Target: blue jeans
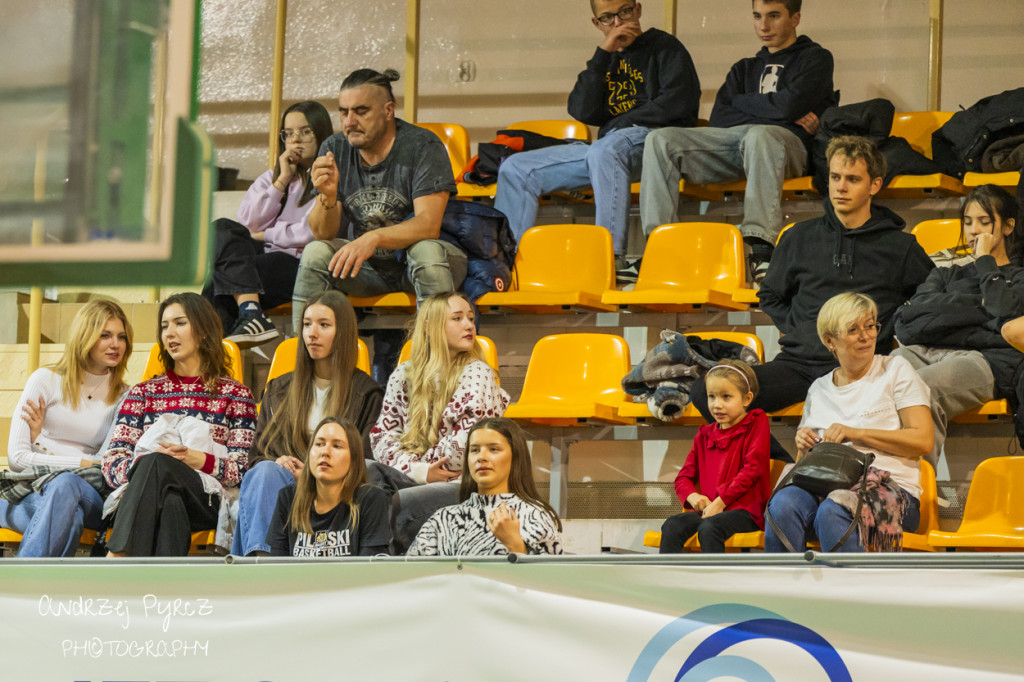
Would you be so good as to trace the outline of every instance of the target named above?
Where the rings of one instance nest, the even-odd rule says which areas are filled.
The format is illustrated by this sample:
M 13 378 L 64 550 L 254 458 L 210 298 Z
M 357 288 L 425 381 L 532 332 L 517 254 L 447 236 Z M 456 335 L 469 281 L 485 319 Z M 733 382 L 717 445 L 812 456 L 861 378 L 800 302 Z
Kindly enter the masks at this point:
M 756 237 L 774 245 L 782 226 L 781 196 L 784 179 L 802 175 L 807 167 L 807 151 L 799 137 L 789 129 L 773 125 L 743 125 L 727 128 L 662 128 L 651 133 L 645 146 L 640 202 L 642 224 L 646 235 L 661 225 L 678 221 L 679 179 L 701 184 L 727 182 L 746 178 L 744 197 L 744 218 L 739 227 L 744 237 Z
M 853 516 L 849 510 L 827 498 L 820 502 L 816 496 L 794 485 L 790 485 L 775 493 L 769 502 L 768 511 L 779 528 L 799 552 L 806 550 L 808 541 L 817 538 L 820 542 L 823 551 L 829 551 L 839 540 L 850 526 Z M 912 532 L 916 530 L 920 520 L 919 500 L 901 489 L 907 503 L 902 525 L 905 531 Z M 765 552 L 786 553 L 785 546 L 767 522 L 765 532 Z M 857 527 L 836 552 L 864 552 Z
M 576 143 L 561 145 L 515 154 L 506 159 L 500 166 L 494 207 L 506 215 L 517 241 L 535 224 L 539 197 L 543 194 L 592 187 L 596 210 L 595 223 L 609 230 L 612 235 L 615 255 L 625 255 L 627 245 L 627 222 L 631 199 L 630 184 L 639 180 L 645 140 L 651 129 L 637 126 L 612 131 L 592 144 Z
M 70 472 L 61 474 L 45 485 L 42 493 L 32 493 L 16 505 L 0 499 L 0 519 L 5 527 L 23 533 L 23 538 L 17 554 L 21 557 L 69 557 L 75 555 L 83 528 L 98 529 L 101 520 L 103 500 L 97 491 L 81 477 Z
M 348 240 L 340 238 L 328 241 L 315 241 L 305 247 L 302 254 L 293 292 L 293 327 L 297 332 L 302 329 L 302 314 L 307 301 L 332 287 L 350 296 L 365 297 L 400 291 L 415 292 L 418 303 L 432 294 L 457 291 L 465 279 L 468 265 L 467 255 L 455 245 L 441 239 L 423 239 L 406 248 L 406 266 L 393 261 L 393 267 L 376 269 L 368 260 L 363 263 L 356 277 L 349 276 L 344 279 L 334 277 L 329 268 L 331 258 Z
M 231 553 L 238 556 L 246 556 L 255 551 L 270 552 L 270 547 L 265 540 L 276 506 L 279 491 L 288 485 L 295 483 L 295 478 L 288 470 L 273 461 L 265 460 L 259 462 L 246 472 L 240 488 L 236 524 L 231 547 Z

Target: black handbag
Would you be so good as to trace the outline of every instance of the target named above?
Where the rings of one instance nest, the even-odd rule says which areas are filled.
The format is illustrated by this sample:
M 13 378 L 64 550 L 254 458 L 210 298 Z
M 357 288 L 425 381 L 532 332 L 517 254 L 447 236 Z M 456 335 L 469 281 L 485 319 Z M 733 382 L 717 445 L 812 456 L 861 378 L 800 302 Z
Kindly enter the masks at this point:
M 865 480 L 869 467 L 875 458 L 874 453 L 864 453 L 848 445 L 822 442 L 815 444 L 808 453 L 794 465 L 776 487 L 772 497 L 785 487 L 795 485 L 820 498 L 825 498 L 833 491 L 839 489 L 852 489 L 857 483 Z M 833 552 L 849 538 L 857 524 L 863 504 L 863 484 L 858 488 L 858 499 L 855 513 L 848 529 L 834 546 L 826 551 Z M 764 518 L 789 552 L 796 552 L 794 546 L 773 520 L 767 509 Z

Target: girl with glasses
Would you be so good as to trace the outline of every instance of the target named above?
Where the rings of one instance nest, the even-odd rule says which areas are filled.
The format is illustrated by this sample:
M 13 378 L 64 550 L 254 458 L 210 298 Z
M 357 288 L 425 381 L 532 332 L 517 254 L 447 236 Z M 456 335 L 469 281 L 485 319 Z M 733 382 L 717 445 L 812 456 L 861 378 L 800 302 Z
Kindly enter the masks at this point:
M 313 203 L 314 189 L 308 173 L 323 141 L 334 133 L 328 110 L 315 101 L 303 101 L 290 106 L 283 115 L 279 137 L 279 155 L 274 167 L 258 177 L 246 193 L 238 212 L 237 221 L 224 218 L 216 220 L 216 252 L 212 275 L 202 294 L 217 310 L 228 339 L 243 347 L 261 344 L 278 336 L 278 332 L 264 310 L 290 301 L 302 250 L 314 238 L 306 220 Z

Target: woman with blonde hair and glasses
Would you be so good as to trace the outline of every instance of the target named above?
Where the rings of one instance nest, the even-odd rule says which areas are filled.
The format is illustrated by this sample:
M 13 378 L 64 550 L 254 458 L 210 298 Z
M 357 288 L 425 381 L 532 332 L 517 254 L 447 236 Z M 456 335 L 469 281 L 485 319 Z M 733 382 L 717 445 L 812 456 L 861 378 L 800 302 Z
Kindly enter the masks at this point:
M 99 490 L 102 486 L 99 451 L 113 424 L 120 401 L 128 388 L 124 381 L 125 368 L 132 351 L 132 328 L 123 310 L 113 301 L 95 300 L 82 307 L 73 320 L 63 356 L 55 365 L 38 369 L 30 376 L 14 413 L 8 445 L 8 463 L 13 476 L 42 489 L 16 501 L 0 498 L 0 519 L 4 527 L 23 533 L 18 556 L 27 557 L 74 556 L 83 528 L 99 528 L 103 502 Z
M 216 254 L 212 274 L 203 294 L 214 306 L 220 316 L 226 338 L 243 347 L 264 343 L 278 336 L 278 331 L 262 310 L 290 302 L 302 250 L 314 238 L 306 219 L 314 204 L 314 191 L 309 171 L 322 143 L 334 133 L 328 111 L 316 101 L 302 101 L 288 107 L 282 117 L 277 161 L 274 167 L 258 177 L 247 191 L 238 210 L 237 221 L 223 218 L 216 221 Z
M 388 383 L 380 416 L 370 435 L 374 458 L 395 470 L 398 490 L 395 498 L 394 547 L 399 552 L 404 552 L 424 522 L 439 508 L 457 503 L 458 478 L 462 475 L 467 433 L 481 419 L 502 416 L 510 397 L 498 384 L 496 373 L 483 359 L 476 342 L 475 313 L 466 295 L 458 292 L 431 295 L 420 305 L 412 331 L 410 359 L 396 368 Z
M 900 551 L 903 531 L 916 531 L 920 517 L 920 458 L 932 450 L 933 429 L 928 388 L 906 359 L 892 355 L 875 355 L 876 341 L 880 328 L 876 303 L 865 294 L 846 292 L 828 299 L 819 312 L 816 328 L 821 342 L 839 363 L 839 367 L 815 381 L 809 389 L 796 435 L 797 462 L 817 443 L 840 443 L 876 455 L 866 477 L 850 490 L 836 490 L 823 499 L 793 484 L 777 491 L 769 501 L 765 537 L 765 552 L 805 551 L 808 540 L 817 537 L 824 551 Z M 864 494 L 861 512 L 852 528 L 860 491 Z

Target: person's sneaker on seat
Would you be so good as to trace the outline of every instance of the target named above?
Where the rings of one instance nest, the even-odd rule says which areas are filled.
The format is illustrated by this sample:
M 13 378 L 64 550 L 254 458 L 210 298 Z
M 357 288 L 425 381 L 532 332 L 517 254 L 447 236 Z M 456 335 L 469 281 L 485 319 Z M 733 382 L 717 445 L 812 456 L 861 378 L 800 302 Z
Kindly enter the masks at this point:
M 636 283 L 642 259 L 640 258 L 630 260 L 623 256 L 615 256 L 616 284 L 627 284 Z

